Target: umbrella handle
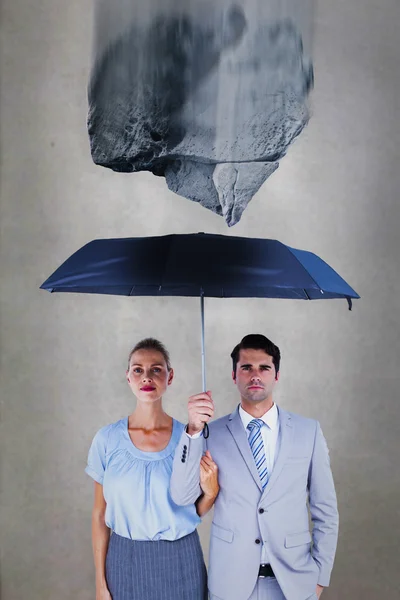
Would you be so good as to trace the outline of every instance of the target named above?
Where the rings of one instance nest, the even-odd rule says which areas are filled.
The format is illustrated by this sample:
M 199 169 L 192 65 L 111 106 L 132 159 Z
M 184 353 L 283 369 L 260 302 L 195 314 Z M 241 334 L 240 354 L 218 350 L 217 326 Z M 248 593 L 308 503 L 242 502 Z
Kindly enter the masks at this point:
M 202 365 L 202 376 L 203 392 L 206 392 L 207 388 L 206 387 L 206 377 L 205 354 L 205 344 L 204 321 L 204 295 L 202 290 L 201 292 L 200 298 L 201 310 L 201 343 Z M 206 440 L 209 436 L 209 431 L 208 424 L 205 422 L 203 430 L 203 436 Z

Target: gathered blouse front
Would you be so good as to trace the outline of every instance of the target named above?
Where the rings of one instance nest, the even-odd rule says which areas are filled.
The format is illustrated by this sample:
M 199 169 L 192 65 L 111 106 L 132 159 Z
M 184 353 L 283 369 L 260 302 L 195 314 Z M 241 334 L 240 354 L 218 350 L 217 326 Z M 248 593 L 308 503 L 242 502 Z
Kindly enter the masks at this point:
M 194 505 L 178 506 L 172 500 L 169 489 L 174 454 L 184 428 L 183 424 L 173 419 L 172 435 L 166 448 L 158 452 L 147 452 L 139 450 L 132 442 L 128 429 L 128 418 L 126 417 L 102 428 L 96 433 L 89 451 L 86 473 L 103 486 L 103 493 L 107 505 L 105 519 L 107 526 L 117 534 L 130 539 L 143 541 L 164 540 L 173 541 L 193 532 L 201 521 Z

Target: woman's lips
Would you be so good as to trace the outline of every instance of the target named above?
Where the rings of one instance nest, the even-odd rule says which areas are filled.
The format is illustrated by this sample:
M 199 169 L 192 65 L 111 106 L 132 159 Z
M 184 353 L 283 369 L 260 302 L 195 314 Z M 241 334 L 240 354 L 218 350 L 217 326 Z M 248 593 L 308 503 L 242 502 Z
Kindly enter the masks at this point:
M 157 388 L 149 386 L 146 386 L 141 388 L 140 387 L 141 391 L 148 392 L 154 391 Z

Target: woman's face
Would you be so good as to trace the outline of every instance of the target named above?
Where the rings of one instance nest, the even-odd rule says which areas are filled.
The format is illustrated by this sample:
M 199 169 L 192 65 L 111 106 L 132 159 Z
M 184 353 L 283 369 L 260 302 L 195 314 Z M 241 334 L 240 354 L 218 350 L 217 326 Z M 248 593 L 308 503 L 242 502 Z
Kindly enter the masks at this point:
M 168 371 L 166 362 L 162 353 L 156 350 L 148 349 L 142 349 L 135 352 L 131 357 L 129 367 L 126 373 L 128 383 L 133 393 L 140 401 L 148 403 L 153 403 L 161 398 L 172 381 L 173 377 L 173 370 Z

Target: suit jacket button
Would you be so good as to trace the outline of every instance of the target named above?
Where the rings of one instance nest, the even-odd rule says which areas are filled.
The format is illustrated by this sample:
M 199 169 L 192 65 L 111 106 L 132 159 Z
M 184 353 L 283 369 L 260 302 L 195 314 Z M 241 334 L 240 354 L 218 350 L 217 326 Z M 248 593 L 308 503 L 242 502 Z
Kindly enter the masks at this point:
M 260 508 L 259 511 L 260 514 L 263 514 L 264 513 L 264 509 L 262 508 Z
M 257 538 L 255 541 L 256 544 L 260 544 L 260 542 L 261 544 L 260 539 Z

